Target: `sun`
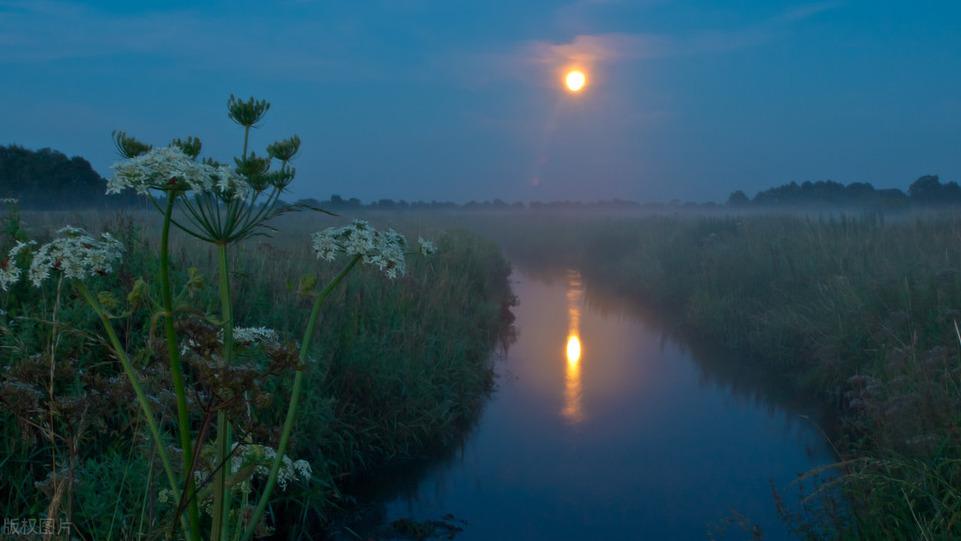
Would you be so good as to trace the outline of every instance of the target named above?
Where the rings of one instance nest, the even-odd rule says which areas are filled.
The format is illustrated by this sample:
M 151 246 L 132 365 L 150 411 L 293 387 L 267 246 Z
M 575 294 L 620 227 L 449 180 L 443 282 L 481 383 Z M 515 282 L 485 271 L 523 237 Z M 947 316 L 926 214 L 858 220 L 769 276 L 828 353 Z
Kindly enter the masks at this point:
M 564 79 L 565 86 L 570 93 L 578 93 L 582 91 L 587 84 L 587 77 L 585 73 L 578 69 L 572 69 L 567 72 Z

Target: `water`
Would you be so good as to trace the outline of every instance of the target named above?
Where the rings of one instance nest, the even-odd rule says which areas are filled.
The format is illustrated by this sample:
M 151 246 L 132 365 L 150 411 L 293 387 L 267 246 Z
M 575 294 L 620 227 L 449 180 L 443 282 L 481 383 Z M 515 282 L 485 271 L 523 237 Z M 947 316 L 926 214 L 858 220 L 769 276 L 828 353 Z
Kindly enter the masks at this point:
M 569 271 L 548 282 L 515 271 L 512 284 L 520 302 L 515 310 L 518 338 L 498 365 L 498 388 L 458 453 L 426 468 L 406 471 L 402 482 L 381 479 L 385 485 L 402 486 L 382 499 L 381 519 L 435 520 L 449 514 L 465 522 L 458 540 L 515 539 L 707 539 L 750 539 L 744 529 L 721 527 L 736 514 L 761 527 L 765 539 L 791 539 L 776 512 L 770 483 L 791 492 L 790 483 L 798 474 L 834 459 L 817 428 L 797 413 L 762 399 L 736 378 L 718 376 L 685 349 L 621 306 L 592 302 L 578 273 Z

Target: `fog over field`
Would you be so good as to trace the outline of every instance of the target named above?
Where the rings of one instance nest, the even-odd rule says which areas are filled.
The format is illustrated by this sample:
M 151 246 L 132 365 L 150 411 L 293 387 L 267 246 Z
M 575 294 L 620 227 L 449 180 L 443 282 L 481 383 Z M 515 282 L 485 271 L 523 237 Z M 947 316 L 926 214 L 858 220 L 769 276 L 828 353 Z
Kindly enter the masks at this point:
M 0 0 L 0 101 L 0 326 L 0 539 L 112 540 L 578 540 L 582 539 L 803 540 L 957 539 L 961 537 L 961 27 L 961 7 L 944 2 L 625 0 L 410 2 L 214 1 Z

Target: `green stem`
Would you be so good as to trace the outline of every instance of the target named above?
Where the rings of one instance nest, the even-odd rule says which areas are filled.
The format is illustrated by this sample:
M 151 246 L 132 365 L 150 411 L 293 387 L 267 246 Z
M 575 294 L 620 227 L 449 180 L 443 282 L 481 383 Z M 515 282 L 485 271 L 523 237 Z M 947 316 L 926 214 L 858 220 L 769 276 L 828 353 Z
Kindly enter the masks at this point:
M 109 341 L 134 391 L 143 413 L 171 489 L 175 493 L 179 493 L 179 486 L 162 438 L 155 416 L 140 383 L 137 373 L 135 372 L 112 324 L 97 300 L 82 282 L 76 282 L 76 288 L 79 293 L 91 307 L 100 319 Z
M 252 537 L 258 524 L 263 517 L 270 499 L 271 494 L 276 482 L 279 470 L 286 452 L 296 415 L 303 382 L 303 375 L 312 339 L 321 307 L 323 303 L 330 294 L 343 280 L 360 260 L 362 256 L 354 256 L 338 275 L 333 278 L 318 295 L 314 302 L 300 348 L 298 367 L 296 371 L 289 404 L 277 450 L 263 491 L 243 537 L 243 541 L 249 541 Z
M 174 326 L 174 315 L 171 282 L 169 272 L 169 238 L 171 219 L 177 194 L 167 191 L 160 250 L 160 275 L 162 291 L 162 301 L 164 312 L 164 325 L 172 382 L 176 398 L 179 434 L 182 452 L 183 472 L 189 472 L 193 455 L 188 411 L 187 407 L 185 386 L 179 345 Z M 198 506 L 196 500 L 193 496 L 194 486 L 192 475 L 187 475 L 184 481 L 184 496 L 188 502 L 188 519 L 190 526 L 190 540 L 200 541 L 200 522 Z
M 230 446 L 229 436 L 230 428 L 225 412 L 221 410 L 217 414 L 217 424 L 216 463 L 224 465 L 215 473 L 214 490 L 213 525 L 211 535 L 212 541 L 220 541 L 221 537 L 226 538 L 224 533 L 227 526 L 231 503 L 228 496 L 226 483 L 228 462 L 226 460 Z M 222 361 L 224 366 L 228 366 L 233 357 L 233 351 L 234 341 L 233 337 L 234 327 L 230 294 L 230 287 L 227 248 L 225 241 L 217 244 L 219 271 L 219 285 L 221 305 L 221 314 L 223 330 L 223 354 Z

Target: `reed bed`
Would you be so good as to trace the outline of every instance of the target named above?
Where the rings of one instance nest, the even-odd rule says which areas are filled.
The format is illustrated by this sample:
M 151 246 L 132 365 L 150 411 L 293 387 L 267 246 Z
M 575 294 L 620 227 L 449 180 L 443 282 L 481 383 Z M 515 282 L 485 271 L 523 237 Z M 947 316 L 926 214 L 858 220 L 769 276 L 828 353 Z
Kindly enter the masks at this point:
M 494 244 L 462 232 L 410 230 L 413 235 L 429 233 L 439 247 L 435 257 L 409 260 L 407 276 L 391 281 L 365 267 L 347 277 L 321 312 L 304 380 L 304 396 L 287 455 L 307 460 L 312 467 L 311 479 L 277 492 L 267 512 L 275 537 L 314 539 L 332 515 L 351 503 L 340 487 L 354 475 L 456 439 L 474 417 L 494 380 L 489 356 L 509 323 L 509 267 Z M 105 342 L 99 337 L 97 317 L 70 293 L 53 287 L 35 288 L 20 283 L 0 298 L 0 432 L 0 507 L 4 516 L 21 518 L 62 517 L 71 523 L 74 535 L 89 539 L 161 539 L 169 532 L 170 503 L 163 500 L 163 474 L 131 390 Z M 300 333 L 312 307 L 303 294 L 306 281 L 327 282 L 340 269 L 317 259 L 310 249 L 309 232 L 345 221 L 312 213 L 276 221 L 277 233 L 237 243 L 230 255 L 234 318 L 238 326 L 272 328 L 285 340 Z M 66 222 L 94 232 L 110 231 L 126 245 L 126 255 L 116 272 L 96 280 L 101 302 L 129 299 L 141 275 L 150 289 L 155 279 L 158 218 L 149 213 L 40 212 L 7 217 L 1 244 L 8 247 L 15 233 L 41 239 Z M 161 428 L 174 433 L 176 417 L 168 390 L 157 384 L 163 368 L 153 359 L 158 330 L 148 310 L 134 309 L 116 324 L 121 342 L 131 351 L 143 352 L 131 360 L 144 374 L 146 391 L 160 416 Z M 192 305 L 216 312 L 217 251 L 209 245 L 176 234 L 171 240 L 173 283 L 183 285 Z M 249 435 L 259 441 L 277 441 L 292 380 L 280 373 L 251 391 L 249 415 L 262 432 Z
M 837 466 L 799 479 L 807 488 L 806 509 L 783 512 L 799 533 L 811 538 L 872 539 L 955 539 L 961 536 L 961 289 L 961 219 L 955 213 L 850 216 L 842 214 L 762 214 L 606 216 L 583 213 L 535 213 L 468 218 L 469 225 L 502 242 L 517 265 L 567 265 L 580 269 L 588 282 L 657 310 L 685 333 L 732 354 L 727 357 L 780 382 L 834 410 L 842 422 L 830 435 L 841 460 Z M 826 484 L 817 484 L 815 474 L 831 473 Z

